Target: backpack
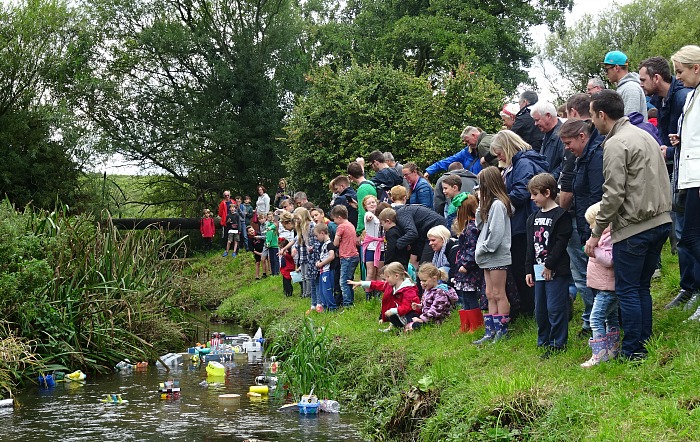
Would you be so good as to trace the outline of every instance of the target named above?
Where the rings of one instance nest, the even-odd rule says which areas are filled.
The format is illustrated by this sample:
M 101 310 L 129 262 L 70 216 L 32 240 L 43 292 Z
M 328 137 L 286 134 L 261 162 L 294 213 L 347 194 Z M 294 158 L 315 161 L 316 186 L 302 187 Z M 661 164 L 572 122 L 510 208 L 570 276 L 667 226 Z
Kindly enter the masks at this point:
M 382 185 L 377 186 L 375 183 L 369 180 L 364 180 L 360 185 L 367 183 L 372 186 L 375 190 L 377 197 L 378 203 L 385 202 L 391 205 L 392 201 L 388 192 L 389 189 Z

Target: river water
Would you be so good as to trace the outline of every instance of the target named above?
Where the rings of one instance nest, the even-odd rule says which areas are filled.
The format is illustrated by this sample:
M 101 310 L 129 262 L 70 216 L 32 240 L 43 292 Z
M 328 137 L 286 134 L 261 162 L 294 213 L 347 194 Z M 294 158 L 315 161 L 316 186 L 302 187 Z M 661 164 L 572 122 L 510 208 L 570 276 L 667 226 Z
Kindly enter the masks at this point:
M 59 382 L 52 388 L 28 387 L 15 398 L 20 406 L 14 409 L 0 409 L 0 441 L 216 441 L 311 441 L 323 442 L 360 440 L 357 417 L 347 411 L 336 414 L 300 415 L 295 407 L 282 412 L 278 410 L 282 403 L 274 397 L 250 398 L 246 395 L 256 376 L 263 374 L 262 353 L 250 353 L 246 362 L 226 362 L 226 380 L 204 387 L 199 384 L 208 378 L 203 363 L 198 368 L 183 357 L 183 365 L 168 372 L 150 365 L 146 371 L 128 371 L 100 377 L 88 377 L 85 383 Z M 179 399 L 162 399 L 157 391 L 160 383 L 172 378 L 180 381 L 181 395 Z M 100 402 L 109 394 L 120 394 L 127 403 L 117 405 Z M 221 402 L 219 394 L 241 394 L 240 402 L 236 404 Z M 216 326 L 218 331 L 237 334 L 242 331 L 223 326 Z

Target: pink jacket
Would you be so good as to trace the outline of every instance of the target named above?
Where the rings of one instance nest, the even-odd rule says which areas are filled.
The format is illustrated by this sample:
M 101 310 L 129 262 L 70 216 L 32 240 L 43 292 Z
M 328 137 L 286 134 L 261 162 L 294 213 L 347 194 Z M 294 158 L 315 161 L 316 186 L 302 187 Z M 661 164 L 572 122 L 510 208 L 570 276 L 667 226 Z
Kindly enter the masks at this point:
M 612 257 L 612 247 L 610 231 L 608 227 L 601 236 L 598 245 L 594 250 L 595 258 L 589 257 L 587 268 L 587 286 L 598 290 L 615 291 L 615 281 Z

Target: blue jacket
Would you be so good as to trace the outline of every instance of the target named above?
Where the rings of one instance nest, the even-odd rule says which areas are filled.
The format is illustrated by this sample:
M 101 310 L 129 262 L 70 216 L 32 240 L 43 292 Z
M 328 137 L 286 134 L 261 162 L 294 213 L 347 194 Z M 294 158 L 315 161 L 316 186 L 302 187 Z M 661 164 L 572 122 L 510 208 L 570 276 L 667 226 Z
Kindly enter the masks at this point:
M 550 173 L 554 176 L 555 180 L 559 180 L 559 176 L 562 168 L 562 160 L 564 153 L 564 145 L 559 136 L 559 132 L 562 125 L 562 121 L 557 121 L 557 123 L 553 129 L 549 132 L 544 134 L 544 138 L 539 153 L 544 156 L 549 166 L 549 167 L 546 171 Z
M 575 175 L 573 185 L 573 209 L 576 217 L 577 229 L 582 244 L 586 242 L 591 234 L 590 226 L 585 218 L 585 213 L 588 207 L 602 200 L 604 178 L 603 171 L 603 149 L 601 144 L 605 138 L 594 128 L 588 143 L 582 156 L 576 159 L 576 164 Z
M 462 150 L 451 156 L 438 161 L 427 167 L 426 172 L 431 176 L 440 171 L 448 170 L 449 165 L 454 162 L 460 162 L 464 168 L 475 174 L 478 174 L 482 168 L 478 155 L 479 155 L 478 150 L 476 153 L 472 154 L 469 146 L 465 146 Z
M 411 193 L 409 200 L 409 204 L 419 204 L 429 208 L 433 208 L 433 189 L 431 185 L 423 177 L 419 177 L 419 178 L 415 186 L 412 188 Z
M 505 179 L 506 187 L 511 203 L 515 209 L 511 222 L 511 234 L 513 235 L 526 233 L 526 223 L 528 218 L 536 209 L 527 186 L 530 179 L 534 176 L 540 173 L 547 172 L 548 166 L 546 158 L 533 150 L 519 151 L 512 159 L 512 170 L 507 174 Z

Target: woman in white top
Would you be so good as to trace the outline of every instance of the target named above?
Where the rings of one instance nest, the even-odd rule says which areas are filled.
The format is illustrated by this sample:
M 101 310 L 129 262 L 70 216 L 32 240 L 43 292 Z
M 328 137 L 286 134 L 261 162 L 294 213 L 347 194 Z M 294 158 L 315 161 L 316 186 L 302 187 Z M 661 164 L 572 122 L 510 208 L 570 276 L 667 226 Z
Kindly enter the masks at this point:
M 696 221 L 700 218 L 700 92 L 700 46 L 689 45 L 681 48 L 672 58 L 676 78 L 686 86 L 695 89 L 687 95 L 683 114 L 679 122 L 679 134 L 669 136 L 673 145 L 680 143 L 680 153 L 674 156 L 674 181 L 680 193 L 685 192 L 685 221 L 682 231 L 679 245 L 685 247 L 700 263 L 700 222 Z M 690 318 L 694 320 L 700 320 L 700 306 Z M 688 304 L 692 305 L 698 301 L 697 293 Z
M 266 191 L 265 186 L 259 185 L 257 189 L 259 196 L 256 203 L 256 211 L 258 220 L 264 219 L 266 215 L 270 210 L 270 198 Z

